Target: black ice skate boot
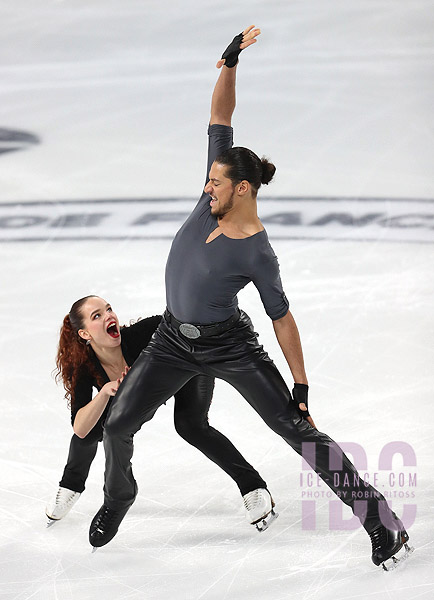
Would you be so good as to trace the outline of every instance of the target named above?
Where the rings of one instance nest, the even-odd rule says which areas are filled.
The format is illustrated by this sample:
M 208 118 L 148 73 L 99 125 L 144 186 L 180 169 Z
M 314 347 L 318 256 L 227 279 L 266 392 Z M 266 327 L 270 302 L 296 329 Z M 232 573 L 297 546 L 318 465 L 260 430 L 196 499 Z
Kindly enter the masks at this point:
M 94 550 L 105 545 L 113 539 L 117 532 L 120 524 L 131 506 L 128 506 L 119 510 L 113 510 L 103 504 L 102 506 L 93 519 L 90 526 L 89 533 L 89 543 L 93 546 Z
M 397 524 L 399 528 L 395 530 L 387 529 L 384 525 L 379 525 L 369 534 L 371 539 L 372 547 L 372 561 L 377 566 L 382 565 L 384 570 L 389 571 L 394 569 L 413 552 L 414 548 L 407 544 L 409 537 L 402 523 L 397 518 Z

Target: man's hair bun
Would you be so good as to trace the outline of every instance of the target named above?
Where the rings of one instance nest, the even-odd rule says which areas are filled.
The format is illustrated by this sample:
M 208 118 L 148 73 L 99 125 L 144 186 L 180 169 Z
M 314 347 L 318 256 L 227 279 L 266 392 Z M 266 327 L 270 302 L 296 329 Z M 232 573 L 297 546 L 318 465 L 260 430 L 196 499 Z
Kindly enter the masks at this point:
M 257 192 L 263 183 L 268 184 L 273 178 L 276 168 L 265 156 L 261 160 L 252 150 L 242 147 L 233 147 L 226 150 L 216 157 L 215 161 L 220 164 L 226 166 L 226 175 L 231 181 L 234 186 L 244 180 L 248 181 L 251 184 L 253 192 L 256 198 Z
M 261 160 L 262 170 L 261 184 L 267 184 L 272 180 L 275 173 L 276 169 L 275 165 L 273 163 L 269 162 L 267 158 L 263 157 Z

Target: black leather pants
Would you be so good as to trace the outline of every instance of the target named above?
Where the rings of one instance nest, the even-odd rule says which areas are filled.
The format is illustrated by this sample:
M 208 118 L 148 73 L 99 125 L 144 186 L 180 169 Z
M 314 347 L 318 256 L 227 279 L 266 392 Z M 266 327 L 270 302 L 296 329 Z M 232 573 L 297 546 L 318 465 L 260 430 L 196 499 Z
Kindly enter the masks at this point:
M 61 481 L 59 483 L 60 486 L 80 493 L 84 491 L 87 478 L 89 473 L 90 467 L 95 457 L 101 436 L 97 437 L 93 436 L 91 431 L 86 438 L 81 439 L 74 434 L 71 439 L 68 457 Z
M 200 337 L 194 340 L 187 339 L 164 319 L 147 348 L 143 351 L 126 377 L 115 398 L 105 424 L 104 441 L 106 451 L 105 504 L 114 509 L 125 507 L 133 502 L 136 494 L 136 484 L 132 473 L 130 460 L 133 452 L 133 436 L 145 422 L 151 419 L 158 407 L 198 373 L 220 378 L 228 382 L 239 391 L 270 428 L 283 438 L 298 454 L 302 454 L 303 444 L 308 441 L 310 450 L 305 457 L 313 468 L 330 488 L 350 507 L 369 533 L 379 522 L 379 504 L 383 502 L 387 511 L 385 500 L 373 487 L 357 481 L 357 472 L 354 466 L 330 437 L 313 428 L 298 415 L 290 393 L 281 375 L 258 341 L 249 317 L 241 311 L 240 320 L 227 332 L 211 337 Z M 362 492 L 364 500 L 357 500 L 357 492 Z
M 191 378 L 175 395 L 174 414 L 175 429 L 184 440 L 195 447 L 221 468 L 235 481 L 242 495 L 260 487 L 265 488 L 266 483 L 259 474 L 244 458 L 230 441 L 218 431 L 209 425 L 208 414 L 212 399 L 214 387 L 214 378 L 202 375 Z M 71 440 L 67 464 L 64 471 L 60 486 L 79 492 L 84 490 L 90 467 L 97 452 L 98 442 L 102 440 L 100 428 L 95 428 L 83 440 L 74 434 Z

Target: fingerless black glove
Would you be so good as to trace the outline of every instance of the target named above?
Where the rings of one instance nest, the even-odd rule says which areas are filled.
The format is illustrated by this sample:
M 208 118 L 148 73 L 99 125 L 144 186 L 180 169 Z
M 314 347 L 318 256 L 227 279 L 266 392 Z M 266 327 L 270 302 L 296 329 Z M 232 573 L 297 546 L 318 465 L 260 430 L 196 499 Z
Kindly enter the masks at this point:
M 223 53 L 221 58 L 225 60 L 225 66 L 231 68 L 232 68 L 236 65 L 238 61 L 238 57 L 241 51 L 240 44 L 242 43 L 243 33 L 236 35 L 230 44 Z
M 299 408 L 300 403 L 304 403 L 308 409 L 308 385 L 304 384 L 295 383 L 292 391 L 292 395 L 294 400 L 297 404 L 297 410 L 299 414 L 302 418 L 306 418 L 311 415 L 308 410 L 304 410 Z

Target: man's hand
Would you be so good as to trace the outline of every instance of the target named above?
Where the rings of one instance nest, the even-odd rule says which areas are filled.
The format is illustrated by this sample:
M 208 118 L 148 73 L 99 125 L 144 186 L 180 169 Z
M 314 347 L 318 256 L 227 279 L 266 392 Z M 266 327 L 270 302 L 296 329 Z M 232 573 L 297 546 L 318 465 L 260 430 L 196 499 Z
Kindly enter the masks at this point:
M 224 65 L 230 68 L 234 67 L 238 62 L 238 57 L 241 51 L 257 41 L 257 37 L 262 32 L 253 25 L 244 30 L 241 34 L 237 35 L 223 53 L 222 58 L 217 62 L 216 67 L 220 68 Z
M 312 427 L 317 428 L 308 410 L 308 385 L 303 384 L 295 383 L 292 392 L 292 396 L 294 400 L 298 406 L 297 410 L 299 414 L 302 418 L 306 419 Z

